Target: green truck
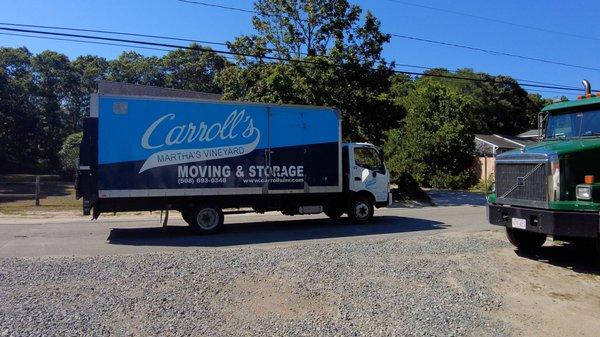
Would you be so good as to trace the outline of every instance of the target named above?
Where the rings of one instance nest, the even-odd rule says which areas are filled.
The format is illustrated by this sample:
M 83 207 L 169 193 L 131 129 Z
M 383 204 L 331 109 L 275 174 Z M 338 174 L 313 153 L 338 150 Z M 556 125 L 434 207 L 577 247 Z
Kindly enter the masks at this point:
M 540 142 L 532 146 L 498 155 L 495 164 L 495 192 L 487 197 L 487 214 L 490 224 L 505 226 L 507 237 L 510 242 L 522 251 L 534 251 L 543 245 L 548 235 L 562 241 L 570 242 L 595 241 L 598 258 L 600 258 L 600 96 L 592 94 L 589 82 L 584 80 L 586 94 L 573 101 L 563 101 L 546 106 L 540 114 Z

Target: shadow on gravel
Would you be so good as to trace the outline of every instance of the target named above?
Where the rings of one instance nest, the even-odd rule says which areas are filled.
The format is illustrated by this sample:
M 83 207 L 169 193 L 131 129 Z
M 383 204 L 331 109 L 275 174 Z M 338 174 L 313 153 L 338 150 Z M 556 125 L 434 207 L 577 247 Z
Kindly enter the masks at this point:
M 247 223 L 225 224 L 221 232 L 210 235 L 195 235 L 191 233 L 187 226 L 170 226 L 165 229 L 161 227 L 131 228 L 112 228 L 107 239 L 110 244 L 127 245 L 168 246 L 228 246 L 291 241 L 330 238 L 336 238 L 408 232 L 442 229 L 450 227 L 440 222 L 413 218 L 389 216 L 380 216 L 373 218 L 372 223 L 360 225 L 353 224 L 346 218 L 335 220 L 327 219 L 274 221 Z
M 596 255 L 595 246 L 582 243 L 578 244 L 568 243 L 563 243 L 542 247 L 537 253 L 527 253 L 515 250 L 516 254 L 522 257 L 527 258 L 552 265 L 569 269 L 579 273 L 600 275 L 600 269 L 598 261 L 596 259 Z

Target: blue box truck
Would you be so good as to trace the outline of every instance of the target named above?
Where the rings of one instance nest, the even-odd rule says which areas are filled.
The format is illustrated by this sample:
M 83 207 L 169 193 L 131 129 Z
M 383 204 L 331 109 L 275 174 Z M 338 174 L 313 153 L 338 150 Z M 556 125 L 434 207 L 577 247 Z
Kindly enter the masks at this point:
M 389 177 L 381 150 L 368 143 L 341 143 L 341 115 L 335 108 L 227 101 L 201 93 L 102 81 L 98 83 L 98 91 L 90 96 L 90 116 L 84 119 L 76 184 L 77 198 L 83 198 L 83 212 L 97 218 L 101 213 L 150 210 L 178 210 L 191 228 L 200 233 L 215 232 L 223 223 L 223 208 L 249 207 L 258 212 L 278 210 L 287 215 L 324 213 L 333 218 L 346 214 L 356 222 L 366 222 L 373 216 L 374 208 L 387 206 L 391 201 L 389 190 Z

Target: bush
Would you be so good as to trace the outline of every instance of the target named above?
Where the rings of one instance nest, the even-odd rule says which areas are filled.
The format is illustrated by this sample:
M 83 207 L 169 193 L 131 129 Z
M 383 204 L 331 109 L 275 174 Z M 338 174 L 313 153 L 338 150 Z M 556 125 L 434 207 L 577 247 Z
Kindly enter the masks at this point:
M 79 147 L 83 136 L 82 132 L 78 132 L 70 135 L 66 138 L 58 154 L 60 159 L 61 166 L 60 175 L 64 178 L 73 178 L 77 169 L 76 165 L 77 165 L 76 161 L 79 156 Z
M 398 177 L 395 182 L 399 187 L 396 189 L 392 189 L 391 191 L 395 200 L 414 200 L 431 204 L 432 200 L 426 192 L 422 190 L 420 186 L 410 174 L 405 173 Z
M 493 192 L 494 182 L 494 175 L 493 173 L 487 178 L 489 179 L 483 179 L 481 180 L 470 189 L 473 191 L 482 192 L 486 194 L 490 194 Z

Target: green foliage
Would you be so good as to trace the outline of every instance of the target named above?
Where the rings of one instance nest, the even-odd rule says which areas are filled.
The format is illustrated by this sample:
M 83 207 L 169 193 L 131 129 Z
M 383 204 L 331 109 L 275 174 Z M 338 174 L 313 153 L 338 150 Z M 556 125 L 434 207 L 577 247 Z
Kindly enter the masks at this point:
M 473 149 L 473 133 L 515 134 L 537 126 L 537 112 L 549 101 L 536 94 L 527 94 L 514 79 L 463 69 L 454 74 L 445 69 L 429 70 L 430 74 L 465 77 L 477 80 L 471 81 L 395 74 L 393 65 L 382 58 L 382 50 L 391 37 L 381 32 L 379 19 L 346 0 L 255 0 L 255 15 L 252 19 L 255 34 L 239 36 L 228 45 L 230 50 L 259 57 L 238 56 L 235 64 L 200 45 L 190 44 L 191 49 L 170 51 L 161 57 L 125 52 L 113 60 L 86 54 L 71 60 L 58 52 L 45 51 L 33 56 L 26 48 L 0 48 L 0 173 L 55 173 L 66 170 L 74 148 L 75 136 L 81 129 L 81 121 L 89 112 L 89 96 L 98 80 L 109 80 L 223 94 L 224 99 L 328 106 L 338 108 L 342 115 L 344 140 L 367 141 L 380 145 L 384 143 L 390 169 L 395 183 L 417 183 L 428 186 L 451 188 L 471 186 L 473 177 L 469 170 Z M 306 61 L 301 63 L 269 60 L 267 55 Z
M 72 61 L 62 54 L 50 51 L 45 51 L 33 56 L 26 48 L 0 48 L 0 149 L 0 173 L 55 173 L 64 170 L 59 153 L 66 137 L 81 130 L 81 121 L 89 112 L 89 94 L 94 91 L 98 80 L 110 79 L 138 84 L 159 85 L 176 88 L 214 92 L 221 92 L 215 79 L 217 73 L 225 67 L 225 59 L 211 52 L 196 50 L 174 51 L 162 57 L 147 57 L 134 52 L 125 52 L 116 59 L 109 61 L 101 57 L 89 55 L 81 56 Z
M 489 194 L 493 192 L 494 182 L 494 175 L 493 173 L 486 179 L 482 179 L 477 182 L 478 183 L 469 189 L 472 191 L 477 192 L 481 192 L 487 194 Z
M 79 147 L 81 143 L 83 136 L 82 132 L 70 134 L 63 143 L 61 148 L 58 154 L 60 158 L 61 166 L 61 175 L 68 177 L 73 177 L 76 170 L 76 161 L 79 156 Z
M 256 35 L 238 37 L 230 46 L 233 51 L 262 55 L 272 50 L 277 56 L 287 58 L 301 58 L 308 62 L 291 64 L 287 63 L 267 64 L 260 57 L 255 61 L 241 56 L 240 65 L 227 67 L 218 77 L 226 99 L 234 99 L 269 102 L 320 105 L 335 107 L 342 111 L 344 138 L 381 144 L 383 140 L 383 131 L 397 125 L 404 115 L 404 110 L 390 94 L 392 69 L 381 56 L 384 44 L 389 41 L 390 36 L 381 32 L 380 23 L 369 11 L 363 16 L 361 8 L 344 0 L 328 0 L 324 1 L 308 0 L 258 0 L 255 5 L 256 14 L 253 20 Z
M 190 49 L 182 50 L 175 50 L 168 53 L 162 58 L 162 64 L 165 75 L 165 86 L 172 88 L 212 93 L 220 93 L 221 91 L 217 83 L 216 78 L 218 73 L 225 68 L 227 61 L 216 53 L 198 50 L 200 46 L 196 44 L 191 44 Z
M 465 188 L 471 186 L 473 179 L 473 174 L 469 169 L 473 161 L 474 137 L 470 130 L 470 122 L 469 113 L 474 105 L 471 98 L 441 84 L 430 81 L 422 81 L 408 95 L 404 101 L 407 111 L 407 115 L 401 128 L 387 131 L 387 140 L 384 147 L 393 181 L 397 181 L 405 173 L 411 174 L 420 185 L 438 188 Z
M 512 78 L 505 76 L 494 76 L 483 73 L 477 73 L 470 69 L 461 69 L 453 74 L 445 69 L 436 69 L 425 72 L 429 74 L 460 77 L 474 79 L 474 81 L 431 77 L 423 77 L 418 80 L 420 82 L 424 81 L 440 83 L 447 87 L 452 88 L 461 94 L 471 96 L 472 104 L 469 114 L 471 121 L 471 132 L 476 133 L 490 134 L 494 133 L 510 135 L 514 135 L 537 127 L 537 115 L 544 103 L 532 99 L 524 89 Z

